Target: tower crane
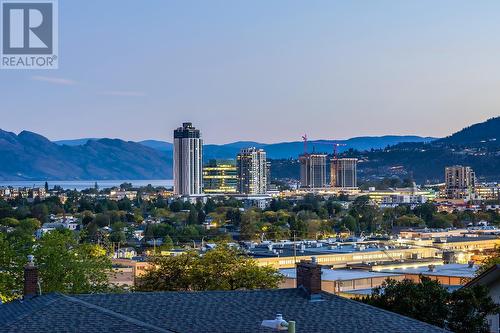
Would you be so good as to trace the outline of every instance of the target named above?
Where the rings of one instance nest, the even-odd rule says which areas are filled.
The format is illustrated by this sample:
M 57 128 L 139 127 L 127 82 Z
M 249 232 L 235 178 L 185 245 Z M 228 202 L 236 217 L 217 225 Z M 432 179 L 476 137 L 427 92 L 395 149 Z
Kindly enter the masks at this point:
M 339 143 L 333 143 L 334 151 L 334 156 L 333 156 L 335 160 L 339 159 L 337 158 L 338 148 L 340 146 L 347 146 L 347 144 Z
M 308 139 L 307 134 L 304 134 L 302 137 L 302 139 L 304 143 L 304 154 L 307 154 L 307 141 Z

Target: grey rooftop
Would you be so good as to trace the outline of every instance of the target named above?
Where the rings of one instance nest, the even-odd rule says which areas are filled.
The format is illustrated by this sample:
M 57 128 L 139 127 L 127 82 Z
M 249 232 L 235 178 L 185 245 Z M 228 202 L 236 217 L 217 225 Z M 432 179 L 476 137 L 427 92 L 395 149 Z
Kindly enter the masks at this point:
M 428 324 L 331 294 L 323 293 L 321 301 L 311 301 L 302 289 L 277 289 L 273 290 L 241 291 L 175 292 L 167 292 L 73 295 L 69 296 L 57 293 L 48 294 L 21 301 L 17 301 L 0 305 L 0 332 L 42 333 L 47 332 L 179 332 L 187 333 L 208 332 L 272 332 L 260 326 L 262 320 L 273 319 L 277 313 L 282 313 L 285 320 L 294 320 L 297 324 L 297 332 L 370 332 L 381 333 L 394 332 L 415 333 L 447 331 Z

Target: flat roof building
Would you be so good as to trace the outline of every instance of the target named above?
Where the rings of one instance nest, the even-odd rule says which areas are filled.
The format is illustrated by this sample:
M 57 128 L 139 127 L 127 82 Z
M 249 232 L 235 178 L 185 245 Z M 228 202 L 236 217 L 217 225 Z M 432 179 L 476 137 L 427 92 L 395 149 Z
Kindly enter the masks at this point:
M 348 269 L 334 269 L 322 268 L 321 281 L 321 289 L 324 291 L 348 297 L 353 297 L 357 295 L 364 294 L 367 289 L 371 292 L 371 289 L 381 286 L 384 281 L 389 278 L 399 281 L 404 280 L 404 274 L 400 274 L 380 272 L 373 272 L 364 270 Z M 296 287 L 296 269 L 293 268 L 289 269 L 281 269 L 280 272 L 286 277 L 280 287 L 285 288 L 292 288 Z
M 474 277 L 478 268 L 478 266 L 470 264 L 450 264 L 436 265 L 432 264 L 426 267 L 409 267 L 389 269 L 383 269 L 378 272 L 401 274 L 404 274 L 405 278 L 409 279 L 415 282 L 420 281 L 420 275 L 422 275 L 438 281 L 443 285 L 452 286 L 457 286 L 464 285 Z

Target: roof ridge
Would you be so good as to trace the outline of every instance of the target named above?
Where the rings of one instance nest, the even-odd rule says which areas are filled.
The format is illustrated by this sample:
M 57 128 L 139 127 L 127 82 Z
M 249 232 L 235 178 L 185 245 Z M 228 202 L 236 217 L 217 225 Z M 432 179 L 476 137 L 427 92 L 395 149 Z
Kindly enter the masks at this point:
M 6 322 L 6 326 L 10 326 L 27 317 L 31 315 L 44 309 L 45 309 L 46 306 L 51 304 L 57 301 L 58 299 L 59 298 L 55 297 L 46 301 L 42 306 L 35 308 L 32 309 L 32 310 L 17 316 L 11 321 L 7 323 Z M 33 298 L 27 300 L 21 299 L 18 301 L 25 303 L 23 302 L 30 301 L 36 299 L 36 297 L 40 297 L 40 302 L 44 301 L 41 299 L 42 295 L 38 295 Z M 50 293 L 46 295 L 54 296 L 60 296 L 56 293 Z
M 477 275 L 472 279 L 464 285 L 463 284 L 462 288 L 470 287 L 476 284 L 492 272 L 498 269 L 500 269 L 500 264 L 495 264 L 493 265 L 481 273 L 482 274 Z
M 63 298 L 69 301 L 80 304 L 87 307 L 104 313 L 110 316 L 112 316 L 128 322 L 133 324 L 139 326 L 152 330 L 163 333 L 179 333 L 169 329 L 165 329 L 142 321 L 113 311 L 109 309 L 96 305 L 74 297 L 63 294 L 58 294 Z
M 374 310 L 403 318 L 404 318 L 408 320 L 417 322 L 424 325 L 430 326 L 430 327 L 442 330 L 444 332 L 451 332 L 443 328 L 435 325 L 416 319 L 394 312 L 387 310 L 371 305 L 358 301 L 327 292 L 325 292 L 333 298 L 339 298 L 343 300 L 367 307 L 373 310 Z
M 213 293 L 227 293 L 242 292 L 246 293 L 268 291 L 285 291 L 294 290 L 298 288 L 281 288 L 277 289 L 269 288 L 264 289 L 245 289 L 223 290 L 185 290 L 173 291 L 169 290 L 147 291 L 137 291 L 120 293 L 116 293 L 116 295 L 142 295 L 147 294 L 145 295 L 164 294 L 190 294 Z M 83 298 L 94 295 L 110 295 L 110 293 L 103 292 L 105 293 L 99 293 L 75 294 L 76 298 L 80 296 Z

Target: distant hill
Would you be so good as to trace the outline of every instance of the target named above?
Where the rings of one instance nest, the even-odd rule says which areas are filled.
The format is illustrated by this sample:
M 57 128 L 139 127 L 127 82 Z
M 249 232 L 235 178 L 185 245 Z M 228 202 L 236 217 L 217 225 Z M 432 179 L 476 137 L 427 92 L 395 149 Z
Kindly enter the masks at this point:
M 82 138 L 80 139 L 68 140 L 64 140 L 52 141 L 55 143 L 59 145 L 76 146 L 84 145 L 85 144 L 90 140 L 92 141 L 99 140 L 99 138 Z
M 308 151 L 313 151 L 327 153 L 333 153 L 333 143 L 345 144 L 345 146 L 338 146 L 338 152 L 343 152 L 352 149 L 361 151 L 365 151 L 373 149 L 380 149 L 400 143 L 409 142 L 429 142 L 436 139 L 435 138 L 415 136 L 377 136 L 367 137 L 357 137 L 345 140 L 314 140 L 308 142 Z M 299 141 L 289 142 L 264 145 L 263 147 L 266 151 L 268 156 L 273 159 L 291 158 L 295 158 L 303 152 L 303 142 Z
M 16 134 L 0 130 L 0 180 L 28 180 L 151 179 L 163 179 L 172 177 L 172 143 L 154 140 L 134 142 L 117 139 L 107 139 L 89 138 L 52 142 L 40 135 L 26 131 Z M 339 154 L 360 158 L 358 169 L 360 179 L 370 179 L 395 176 L 403 178 L 412 177 L 419 182 L 442 182 L 445 165 L 460 164 L 473 166 L 480 180 L 500 180 L 500 118 L 496 117 L 482 123 L 473 125 L 445 138 L 439 139 L 415 136 L 397 136 L 357 137 L 346 140 L 313 140 L 308 142 L 308 150 L 332 154 L 334 142 L 347 145 L 339 147 Z M 204 160 L 212 158 L 234 158 L 241 148 L 254 146 L 265 149 L 273 164 L 272 169 L 273 178 L 298 177 L 297 157 L 303 150 L 303 142 L 297 141 L 268 144 L 250 141 L 241 141 L 219 145 L 208 144 L 204 146 Z
M 345 152 L 344 156 L 358 157 L 359 161 L 358 166 L 358 174 L 360 179 L 375 179 L 383 177 L 413 178 L 420 183 L 435 183 L 444 181 L 444 168 L 454 164 L 471 166 L 475 171 L 479 181 L 500 181 L 500 118 L 498 117 L 468 127 L 445 138 L 425 143 L 421 142 L 404 142 L 381 149 L 370 151 L 355 151 Z M 287 163 L 281 161 L 274 170 L 297 170 L 296 162 L 291 161 Z M 298 171 L 296 171 L 294 176 L 298 178 Z
M 465 128 L 445 138 L 437 140 L 436 143 L 443 144 L 452 144 L 472 147 L 489 146 L 500 146 L 500 117 L 494 117 L 482 123 L 475 124 Z
M 228 159 L 235 158 L 237 154 L 242 148 L 253 147 L 262 148 L 266 150 L 268 158 L 272 159 L 295 158 L 303 152 L 303 141 L 284 142 L 268 144 L 251 141 L 239 141 L 226 144 L 205 144 L 203 148 L 204 150 L 204 158 L 208 160 L 213 158 L 224 159 Z M 310 151 L 314 150 L 320 152 L 331 153 L 333 150 L 333 143 L 339 143 L 347 145 L 345 146 L 340 146 L 338 151 L 341 152 L 351 149 L 362 151 L 374 149 L 379 149 L 400 143 L 409 142 L 429 142 L 436 139 L 431 137 L 409 136 L 399 136 L 389 135 L 387 136 L 357 137 L 345 140 L 316 140 L 308 142 L 308 146 Z M 164 141 L 154 140 L 138 141 L 138 143 L 151 148 L 164 152 L 170 152 L 174 149 L 172 143 Z M 88 141 L 97 139 L 76 139 L 74 140 L 66 140 L 56 141 L 57 144 L 64 144 L 72 146 L 85 144 Z
M 16 134 L 0 130 L 0 180 L 87 180 L 94 179 L 98 180 L 111 179 L 167 179 L 172 177 L 171 162 L 171 154 L 159 151 L 134 142 L 128 142 L 117 139 L 105 139 L 87 140 L 85 144 L 75 145 L 59 145 L 38 134 L 26 131 Z
M 475 124 L 465 128 L 445 138 L 434 141 L 428 144 L 406 144 L 402 143 L 389 148 L 373 159 L 378 168 L 392 160 L 393 165 L 398 164 L 403 165 L 418 181 L 444 181 L 444 167 L 451 165 L 464 165 L 471 166 L 475 171 L 476 175 L 480 181 L 500 181 L 500 117 L 495 117 L 484 122 Z M 377 156 L 378 152 L 372 155 Z
M 156 150 L 167 152 L 171 152 L 173 150 L 173 146 L 172 143 L 156 140 L 146 140 L 142 141 L 139 141 L 138 143 Z

